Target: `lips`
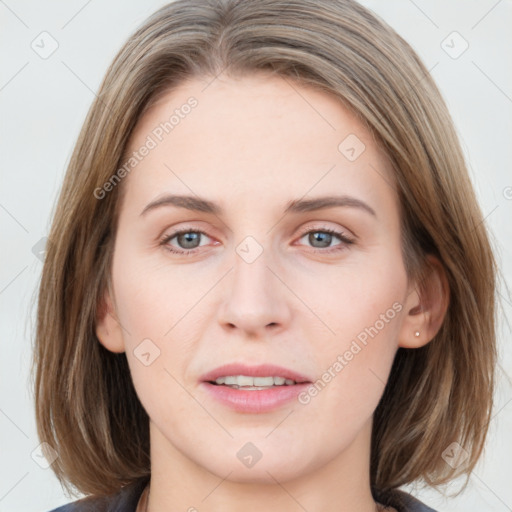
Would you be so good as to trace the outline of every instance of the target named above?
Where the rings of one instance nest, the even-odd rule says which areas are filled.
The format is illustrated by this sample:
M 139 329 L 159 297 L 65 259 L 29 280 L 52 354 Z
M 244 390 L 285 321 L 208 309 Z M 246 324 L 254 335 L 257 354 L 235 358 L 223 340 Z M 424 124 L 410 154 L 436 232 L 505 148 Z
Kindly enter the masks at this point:
M 242 375 L 256 377 L 281 377 L 295 381 L 297 384 L 306 383 L 311 383 L 311 381 L 308 377 L 293 370 L 283 367 L 271 364 L 266 364 L 255 366 L 250 366 L 238 363 L 229 363 L 214 369 L 201 376 L 200 380 L 203 382 L 215 383 L 215 380 L 220 377 Z

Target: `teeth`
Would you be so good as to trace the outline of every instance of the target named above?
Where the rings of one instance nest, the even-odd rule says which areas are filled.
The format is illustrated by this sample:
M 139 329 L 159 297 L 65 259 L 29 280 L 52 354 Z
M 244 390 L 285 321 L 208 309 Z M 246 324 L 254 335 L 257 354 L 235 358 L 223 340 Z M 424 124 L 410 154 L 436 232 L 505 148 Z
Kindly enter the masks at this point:
M 297 383 L 293 380 L 284 378 L 279 376 L 271 377 L 256 377 L 240 375 L 236 376 L 230 376 L 220 377 L 215 380 L 216 384 L 221 385 L 223 384 L 228 386 L 245 387 L 266 387 L 286 385 L 293 385 Z

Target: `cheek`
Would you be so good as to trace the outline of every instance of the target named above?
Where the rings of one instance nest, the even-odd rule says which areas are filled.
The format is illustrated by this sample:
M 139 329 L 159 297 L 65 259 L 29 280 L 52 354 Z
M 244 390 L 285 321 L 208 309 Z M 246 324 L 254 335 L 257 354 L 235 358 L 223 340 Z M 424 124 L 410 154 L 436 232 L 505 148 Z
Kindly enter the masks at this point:
M 315 345 L 317 357 L 317 367 L 322 368 L 322 372 L 311 386 L 299 396 L 299 401 L 304 407 L 301 418 L 309 418 L 310 424 L 318 424 L 317 417 L 323 417 L 327 419 L 317 430 L 316 435 L 318 444 L 323 439 L 331 439 L 335 445 L 341 448 L 351 441 L 371 418 L 383 394 L 397 348 L 398 329 L 400 304 L 395 302 L 396 311 L 385 302 L 384 314 L 389 323 L 370 312 L 358 315 L 344 315 L 346 330 L 337 329 L 338 336 L 326 338 L 321 346 Z M 381 311 L 381 307 L 374 310 Z
M 317 366 L 323 370 L 314 389 L 304 397 L 304 402 L 317 400 L 327 406 L 334 407 L 333 413 L 344 417 L 348 414 L 358 417 L 369 417 L 376 406 L 384 389 L 398 345 L 398 339 L 404 312 L 403 299 L 407 285 L 407 278 L 399 254 L 389 254 L 388 258 L 382 257 L 376 264 L 368 261 L 364 265 L 337 270 L 317 282 L 318 286 L 325 282 L 329 293 L 310 293 L 311 301 L 322 320 L 330 329 L 322 336 L 311 336 L 311 353 L 316 354 Z
M 121 236 L 118 242 L 118 249 L 114 257 L 113 268 L 113 277 L 118 317 L 125 328 L 124 333 L 130 339 L 130 343 L 136 343 L 141 336 L 158 339 L 166 338 L 198 300 L 205 291 L 201 289 L 201 276 L 192 276 L 167 263 L 164 257 L 157 257 L 149 258 L 139 253 L 140 249 Z
M 372 339 L 378 336 L 380 340 L 397 338 L 401 320 L 402 303 L 407 289 L 407 277 L 400 259 L 391 254 L 378 258 L 363 258 L 346 266 L 332 267 L 321 273 L 316 273 L 313 279 L 297 281 L 294 288 L 306 299 L 308 305 L 317 318 L 316 324 L 325 327 L 326 335 L 314 341 L 327 344 L 329 354 L 333 349 L 341 350 L 357 337 L 364 344 L 366 337 Z
M 183 390 L 178 383 L 183 381 L 183 369 L 187 368 L 193 357 L 197 341 L 202 337 L 203 325 L 196 313 L 197 304 L 211 285 L 202 275 L 191 275 L 170 266 L 163 267 L 162 258 L 156 264 L 149 259 L 137 255 L 137 248 L 131 248 L 120 236 L 113 263 L 113 278 L 117 317 L 121 323 L 126 354 L 135 388 L 144 407 L 149 411 L 155 411 L 162 406 L 161 402 L 168 396 L 176 397 L 172 405 L 174 411 L 186 408 Z

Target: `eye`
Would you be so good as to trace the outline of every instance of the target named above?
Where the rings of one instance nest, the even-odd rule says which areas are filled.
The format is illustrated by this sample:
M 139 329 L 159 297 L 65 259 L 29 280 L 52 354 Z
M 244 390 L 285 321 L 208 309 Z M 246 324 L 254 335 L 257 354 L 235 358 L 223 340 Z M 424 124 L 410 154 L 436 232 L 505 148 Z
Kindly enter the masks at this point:
M 299 239 L 300 240 L 307 237 L 307 242 L 313 246 L 314 250 L 313 252 L 324 253 L 330 253 L 345 250 L 347 246 L 353 244 L 355 240 L 349 237 L 343 232 L 327 228 L 317 229 L 310 229 L 302 233 Z M 337 239 L 341 242 L 333 246 L 330 244 Z
M 312 252 L 327 254 L 334 252 L 338 252 L 346 249 L 348 245 L 354 244 L 355 240 L 347 236 L 344 232 L 326 228 L 304 230 L 299 239 L 300 240 L 307 237 L 307 241 L 311 244 L 313 248 Z M 183 229 L 166 235 L 160 240 L 160 245 L 164 246 L 166 250 L 174 254 L 189 256 L 195 254 L 201 246 L 201 237 L 211 238 L 201 230 Z M 341 242 L 333 246 L 331 243 L 337 239 Z M 177 246 L 170 243 L 176 238 Z
M 172 253 L 176 254 L 187 255 L 195 254 L 196 249 L 200 247 L 200 241 L 202 236 L 209 238 L 204 232 L 198 230 L 182 229 L 171 234 L 165 235 L 159 243 Z M 178 247 L 169 243 L 175 238 L 178 245 Z

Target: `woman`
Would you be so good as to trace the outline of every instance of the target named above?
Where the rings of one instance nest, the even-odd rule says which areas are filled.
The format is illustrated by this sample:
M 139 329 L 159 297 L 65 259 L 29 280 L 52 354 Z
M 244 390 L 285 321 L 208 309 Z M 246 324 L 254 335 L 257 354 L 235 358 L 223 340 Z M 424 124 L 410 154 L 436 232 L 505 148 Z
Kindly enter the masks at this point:
M 68 169 L 55 216 L 40 289 L 36 351 L 36 405 L 39 436 L 59 454 L 52 467 L 63 484 L 89 496 L 57 510 L 359 510 L 427 511 L 431 509 L 397 487 L 421 479 L 434 486 L 471 472 L 481 454 L 490 418 L 496 354 L 494 324 L 495 263 L 453 126 L 439 92 L 413 50 L 392 29 L 354 1 L 225 1 L 179 0 L 157 11 L 126 43 L 110 67 L 84 125 Z

